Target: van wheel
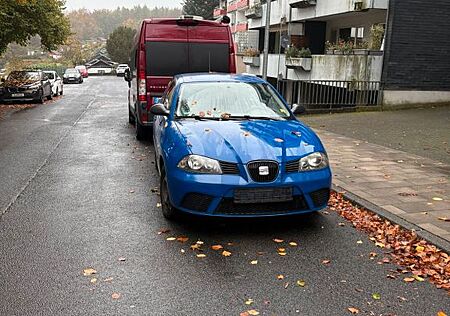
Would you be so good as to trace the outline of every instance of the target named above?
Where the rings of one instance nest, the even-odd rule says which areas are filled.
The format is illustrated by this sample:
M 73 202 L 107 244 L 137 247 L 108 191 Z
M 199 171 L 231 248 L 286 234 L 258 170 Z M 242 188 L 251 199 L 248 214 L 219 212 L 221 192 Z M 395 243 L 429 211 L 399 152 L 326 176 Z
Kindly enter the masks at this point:
M 63 94 L 63 88 L 61 88 L 61 92 L 60 90 L 59 94 L 61 97 Z
M 141 141 L 141 140 L 145 140 L 147 137 L 146 133 L 147 129 L 142 125 L 140 124 L 138 120 L 136 120 L 135 125 L 136 134 L 136 138 Z
M 129 123 L 132 125 L 134 125 L 136 122 L 135 118 L 132 112 L 131 111 L 130 109 L 129 112 Z
M 170 201 L 170 196 L 168 184 L 167 179 L 165 172 L 163 172 L 161 176 L 160 183 L 160 193 L 161 203 L 162 213 L 165 218 L 172 221 L 172 220 L 176 220 L 179 216 L 179 212 L 180 211 L 175 208 L 174 208 Z
M 59 88 L 57 88 L 55 93 L 54 96 L 55 97 L 57 97 L 59 94 Z
M 50 93 L 47 97 L 47 100 L 52 100 L 53 98 L 53 94 L 51 90 Z

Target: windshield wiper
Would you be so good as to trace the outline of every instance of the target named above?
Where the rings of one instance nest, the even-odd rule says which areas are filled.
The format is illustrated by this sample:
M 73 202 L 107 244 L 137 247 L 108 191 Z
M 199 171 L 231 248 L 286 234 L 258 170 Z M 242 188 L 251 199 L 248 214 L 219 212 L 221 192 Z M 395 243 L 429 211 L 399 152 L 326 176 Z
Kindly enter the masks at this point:
M 277 121 L 284 120 L 281 118 L 272 117 L 260 116 L 255 116 L 245 115 L 243 116 L 230 116 L 229 120 L 230 119 L 236 119 L 253 120 L 264 120 Z
M 193 115 L 195 116 L 176 116 L 176 119 L 189 119 L 189 118 L 201 121 L 202 120 L 221 120 L 221 118 L 213 117 L 204 117 L 197 115 Z

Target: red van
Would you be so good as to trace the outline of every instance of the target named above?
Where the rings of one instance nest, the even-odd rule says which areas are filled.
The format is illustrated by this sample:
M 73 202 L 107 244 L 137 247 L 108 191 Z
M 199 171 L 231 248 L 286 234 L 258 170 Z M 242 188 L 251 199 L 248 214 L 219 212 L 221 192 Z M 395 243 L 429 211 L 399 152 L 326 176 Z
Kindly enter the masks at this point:
M 163 94 L 174 75 L 185 73 L 206 72 L 236 73 L 235 49 L 230 29 L 228 25 L 229 17 L 224 17 L 221 22 L 204 20 L 190 16 L 184 16 L 177 19 L 149 19 L 143 21 L 140 32 L 136 37 L 130 60 L 130 71 L 126 73 L 125 78 L 129 83 L 129 122 L 136 125 L 136 135 L 139 140 L 145 138 L 147 133 L 151 133 L 151 127 L 153 123 L 153 117 L 150 111 L 151 106 L 156 103 Z

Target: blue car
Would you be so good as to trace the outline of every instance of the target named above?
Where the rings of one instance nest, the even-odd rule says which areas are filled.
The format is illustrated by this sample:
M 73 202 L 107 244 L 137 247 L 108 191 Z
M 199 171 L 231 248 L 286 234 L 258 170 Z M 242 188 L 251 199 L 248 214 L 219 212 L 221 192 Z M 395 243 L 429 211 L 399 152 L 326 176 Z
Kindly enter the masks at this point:
M 190 74 L 175 76 L 159 103 L 153 106 L 151 111 L 155 116 L 153 133 L 156 163 L 160 176 L 160 192 L 163 216 L 172 220 L 181 212 L 210 216 L 229 217 L 253 217 L 287 215 L 318 211 L 326 207 L 329 199 L 332 178 L 326 151 L 318 137 L 312 130 L 296 119 L 295 115 L 304 111 L 303 107 L 296 105 L 291 109 L 273 87 L 265 81 L 255 76 L 222 74 Z

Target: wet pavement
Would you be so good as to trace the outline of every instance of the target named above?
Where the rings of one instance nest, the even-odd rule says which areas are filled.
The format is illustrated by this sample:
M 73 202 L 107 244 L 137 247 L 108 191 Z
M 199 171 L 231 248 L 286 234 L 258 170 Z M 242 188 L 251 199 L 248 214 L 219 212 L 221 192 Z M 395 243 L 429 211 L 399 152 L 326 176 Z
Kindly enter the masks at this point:
M 439 310 L 450 312 L 450 301 L 447 293 L 426 282 L 404 283 L 401 278 L 391 279 L 386 277 L 396 265 L 376 263 L 384 257 L 383 250 L 375 247 L 368 237 L 357 231 L 334 213 L 322 212 L 317 214 L 284 219 L 211 221 L 193 217 L 186 218 L 180 223 L 169 223 L 160 215 L 158 195 L 150 190 L 158 186 L 151 144 L 135 141 L 133 128 L 128 125 L 126 85 L 120 77 L 89 78 L 84 85 L 65 86 L 66 97 L 49 106 L 42 106 L 12 115 L 0 124 L 0 241 L 0 315 L 237 315 L 253 308 L 262 315 L 349 315 L 349 307 L 359 308 L 359 315 L 436 315 Z M 198 240 L 202 240 L 205 258 L 200 258 L 188 247 Z M 220 244 L 232 254 L 228 258 L 209 248 L 214 244 Z M 82 275 L 85 268 L 94 268 L 98 273 L 90 276 Z M 173 237 L 189 237 L 186 243 L 167 240 Z M 277 255 L 278 247 L 286 248 L 286 256 Z M 375 260 L 370 259 L 370 252 L 379 253 Z M 280 238 L 285 241 L 278 245 L 272 238 Z M 287 241 L 295 241 L 299 246 L 288 246 Z M 379 293 L 382 299 L 374 300 L 373 293 Z M 166 234 L 158 234 L 162 229 L 171 229 Z M 297 285 L 298 280 L 305 281 L 304 287 Z M 247 299 L 255 302 L 246 306 Z

